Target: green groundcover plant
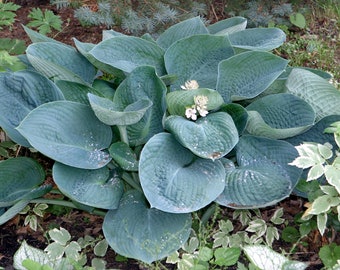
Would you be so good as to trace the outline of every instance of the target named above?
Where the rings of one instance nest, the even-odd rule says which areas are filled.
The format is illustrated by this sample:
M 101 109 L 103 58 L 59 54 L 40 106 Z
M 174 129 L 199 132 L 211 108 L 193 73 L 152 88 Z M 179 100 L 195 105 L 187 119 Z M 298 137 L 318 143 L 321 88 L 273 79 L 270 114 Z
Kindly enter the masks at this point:
M 55 161 L 52 170 L 53 178 L 59 190 L 79 207 L 90 212 L 99 209 L 107 210 L 103 224 L 104 236 L 111 247 L 119 254 L 149 263 L 162 259 L 179 249 L 189 239 L 192 222 L 191 214 L 215 202 L 223 206 L 239 209 L 259 208 L 275 204 L 290 195 L 295 189 L 303 170 L 289 164 L 299 156 L 295 146 L 305 141 L 323 142 L 331 141 L 331 135 L 322 131 L 332 123 L 340 120 L 340 93 L 328 81 L 329 75 L 321 71 L 288 67 L 288 61 L 270 53 L 285 41 L 285 34 L 278 28 L 246 28 L 247 20 L 241 17 L 229 18 L 208 27 L 197 16 L 166 29 L 155 41 L 149 34 L 141 37 L 127 36 L 111 30 L 103 32 L 103 40 L 97 44 L 83 43 L 75 39 L 75 48 L 46 37 L 25 27 L 33 43 L 27 47 L 25 56 L 20 58 L 27 66 L 26 70 L 0 73 L 0 126 L 14 142 L 24 147 L 33 148 Z M 0 161 L 0 225 L 18 213 L 32 200 L 42 197 L 52 189 L 43 183 L 45 176 L 44 169 L 37 161 L 27 157 L 18 157 Z

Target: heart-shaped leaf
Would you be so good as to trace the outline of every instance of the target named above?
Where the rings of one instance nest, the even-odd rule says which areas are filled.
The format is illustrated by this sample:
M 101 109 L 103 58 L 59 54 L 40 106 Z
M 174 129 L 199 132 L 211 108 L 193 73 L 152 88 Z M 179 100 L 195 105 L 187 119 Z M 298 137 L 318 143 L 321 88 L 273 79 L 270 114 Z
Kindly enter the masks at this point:
M 222 157 L 231 151 L 237 143 L 239 139 L 238 131 L 230 115 L 223 112 L 216 112 L 201 118 L 194 122 L 188 120 L 180 116 L 171 116 L 166 119 L 165 124 L 165 128 L 170 131 L 181 144 L 196 155 L 203 158 L 208 158 L 214 160 Z
M 24 70 L 26 71 L 19 71 L 14 73 L 0 72 L 0 125 L 12 140 L 21 145 L 26 147 L 30 147 L 29 142 L 15 129 L 29 112 L 44 103 L 52 101 L 64 99 L 62 92 L 49 80 L 43 76 L 35 72 Z
M 305 101 L 291 94 L 282 93 L 280 94 L 273 94 L 258 99 L 252 103 L 247 107 L 249 118 L 247 126 L 247 131 L 253 135 L 266 137 L 276 139 L 283 139 L 301 134 L 312 126 L 315 120 L 315 113 L 312 107 Z
M 40 33 L 33 30 L 29 28 L 24 25 L 22 25 L 22 26 L 25 31 L 27 35 L 33 43 L 44 42 L 54 42 L 65 46 L 69 46 L 65 44 L 54 39 L 50 38 L 45 35 L 41 34 Z M 71 47 L 70 45 L 69 47 Z
M 159 36 L 157 40 L 157 44 L 161 47 L 166 50 L 168 48 L 176 41 L 190 36 L 202 34 L 208 34 L 208 31 L 201 19 L 200 17 L 194 17 L 196 18 L 191 18 L 176 24 L 170 27 L 166 30 Z
M 17 128 L 22 135 L 27 138 L 32 146 L 45 155 L 55 160 L 70 166 L 86 169 L 96 169 L 105 166 L 111 159 L 108 153 L 102 150 L 109 147 L 112 137 L 112 132 L 110 127 L 99 121 L 89 106 L 83 104 L 67 101 L 57 101 L 48 103 L 42 105 L 30 112 Z
M 79 52 L 91 63 L 100 70 L 109 74 L 116 75 L 114 76 L 120 77 L 124 77 L 124 75 L 122 71 L 109 65 L 97 60 L 93 55 L 89 53 L 96 45 L 94 44 L 81 42 L 74 38 L 73 39 L 76 47 Z
M 54 42 L 40 42 L 29 45 L 26 51 L 26 54 L 30 62 L 38 72 L 55 81 L 60 80 L 72 81 L 84 84 L 89 84 L 93 82 L 96 74 L 96 70 L 85 57 L 84 57 L 72 47 L 62 44 Z M 63 54 L 63 58 L 59 56 Z
M 240 100 L 254 98 L 262 92 L 275 81 L 284 70 L 286 68 L 288 61 L 284 59 L 267 52 L 257 51 L 252 51 L 239 54 L 219 63 L 218 74 L 217 90 L 222 96 L 225 102 L 229 103 L 233 100 Z
M 204 96 L 208 98 L 208 101 L 206 105 L 208 111 L 210 110 L 214 110 L 220 107 L 223 103 L 223 99 L 219 93 L 215 90 L 206 88 L 200 88 L 198 89 L 194 89 L 185 91 L 181 90 L 177 91 L 173 91 L 167 94 L 166 97 L 167 108 L 170 114 L 175 115 L 185 116 L 185 112 L 188 107 L 194 106 L 194 96 Z
M 299 180 L 302 170 L 287 164 L 294 160 L 298 155 L 297 150 L 289 143 L 282 141 L 246 135 L 241 137 L 239 142 L 236 147 L 236 154 L 238 166 L 234 169 L 226 170 L 227 173 L 224 192 L 215 200 L 220 204 L 230 207 L 237 208 L 256 208 L 263 207 L 274 204 L 283 199 L 289 196 Z
M 321 144 L 325 144 L 327 142 L 332 144 L 335 150 L 338 147 L 334 141 L 334 135 L 330 133 L 326 133 L 324 132 L 326 128 L 327 128 L 332 124 L 338 121 L 340 121 L 340 115 L 331 115 L 325 117 L 320 120 L 307 131 L 299 135 L 295 136 L 291 138 L 287 138 L 286 141 L 296 146 L 303 143 L 304 142 L 313 142 Z
M 109 151 L 110 154 L 114 161 L 116 161 L 121 168 L 128 171 L 138 171 L 138 165 L 137 156 L 127 144 L 119 141 L 119 142 L 114 143 L 110 146 Z
M 115 92 L 114 84 L 104 79 L 95 79 L 92 85 L 93 88 L 99 93 L 100 93 L 99 95 L 107 98 L 111 100 L 113 100 L 113 99 Z
M 90 86 L 75 82 L 60 80 L 59 80 L 54 83 L 59 87 L 59 88 L 62 92 L 66 100 L 82 103 L 88 105 L 90 105 L 87 95 L 89 93 L 91 93 L 99 95 L 98 91 Z
M 116 91 L 113 101 L 120 108 L 125 108 L 136 102 L 139 104 L 141 100 L 150 100 L 153 104 L 145 113 L 141 120 L 133 125 L 127 126 L 127 130 L 129 142 L 129 145 L 136 145 L 143 144 L 153 135 L 163 131 L 163 116 L 166 110 L 165 101 L 165 97 L 167 89 L 164 83 L 157 75 L 154 68 L 149 66 L 141 66 L 132 71 L 129 75 L 119 86 Z
M 230 34 L 229 38 L 232 45 L 237 48 L 249 50 L 254 50 L 269 51 L 279 47 L 284 43 L 286 39 L 286 35 L 281 29 L 277 28 L 249 28 L 242 31 L 238 31 Z
M 121 197 L 123 193 L 123 184 L 115 171 L 111 171 L 106 167 L 95 170 L 86 170 L 72 167 L 56 162 L 53 167 L 53 178 L 61 192 L 73 200 L 74 200 L 83 204 L 99 208 L 108 209 L 117 209 Z
M 244 131 L 245 130 L 248 119 L 248 114 L 246 109 L 240 105 L 236 103 L 228 103 L 230 104 L 225 104 L 220 107 L 219 111 L 228 113 L 232 118 L 237 128 L 239 134 L 242 134 Z
M 103 229 L 104 235 L 112 249 L 121 255 L 143 261 L 149 263 L 162 259 L 179 249 L 187 240 L 190 234 L 192 221 L 190 214 L 178 214 L 166 213 L 154 208 L 149 208 L 145 199 L 141 193 L 135 190 L 125 193 L 117 210 L 110 210 L 105 217 L 103 225 Z
M 286 82 L 286 86 L 289 93 L 293 94 L 303 99 L 310 104 L 316 113 L 316 119 L 319 120 L 324 117 L 330 115 L 340 115 L 340 92 L 331 84 L 327 81 L 321 77 L 309 71 L 302 69 L 297 68 L 292 70 Z
M 219 21 L 207 27 L 210 33 L 210 34 L 221 35 L 225 35 L 240 31 L 245 29 L 247 25 L 247 19 L 241 17 L 235 16 L 237 17 L 228 18 L 224 20 Z
M 192 154 L 192 152 L 182 146 L 176 140 L 173 135 L 166 133 L 159 133 L 151 138 L 145 145 L 141 153 L 139 165 L 139 171 L 140 181 L 145 195 L 151 206 L 166 212 L 179 213 L 186 213 L 195 211 L 207 205 L 214 200 L 223 190 L 224 186 L 225 172 L 222 163 L 217 160 L 202 159 Z
M 190 80 L 196 80 L 201 88 L 210 88 L 212 89 L 216 87 L 218 65 L 220 61 L 228 58 L 234 55 L 234 51 L 227 36 L 199 35 L 195 35 L 178 41 L 169 47 L 165 53 L 164 58 L 166 69 L 169 74 L 174 74 L 179 78 L 172 87 L 173 89 L 177 89 L 187 81 Z
M 41 165 L 34 160 L 29 158 L 23 157 L 14 158 L 5 160 L 0 162 L 0 207 L 4 207 L 12 205 L 16 202 L 22 199 L 32 199 L 37 197 L 45 193 L 39 194 L 35 197 L 34 194 L 39 191 L 37 188 L 43 182 L 45 178 L 45 174 L 43 169 Z
M 159 75 L 164 75 L 165 73 L 163 57 L 164 52 L 158 45 L 153 42 L 147 41 L 141 38 L 129 36 L 117 36 L 117 37 L 104 40 L 91 49 L 89 52 L 94 58 L 103 63 L 129 73 L 137 67 L 149 65 L 155 67 Z
M 100 97 L 96 95 L 89 93 L 88 97 L 92 108 L 99 120 L 108 125 L 125 125 L 123 126 L 134 124 L 141 120 L 147 110 L 152 106 L 152 102 L 148 99 L 141 99 L 123 108 L 120 105 L 122 104 L 116 104 L 108 99 Z

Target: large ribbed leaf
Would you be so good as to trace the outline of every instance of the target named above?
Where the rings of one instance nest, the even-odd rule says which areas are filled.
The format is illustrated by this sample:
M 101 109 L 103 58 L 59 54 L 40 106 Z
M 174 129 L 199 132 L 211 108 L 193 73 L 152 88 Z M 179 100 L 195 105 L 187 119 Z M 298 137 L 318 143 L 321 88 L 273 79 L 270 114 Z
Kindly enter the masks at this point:
M 247 25 L 247 21 L 244 17 L 234 17 L 219 21 L 207 27 L 209 31 L 210 34 L 221 35 L 225 35 L 240 31 L 245 29 Z
M 283 72 L 287 65 L 288 61 L 284 59 L 267 52 L 255 51 L 250 51 L 239 54 L 221 62 L 218 69 L 218 76 L 217 89 L 223 97 L 225 102 L 228 103 L 234 100 L 240 100 L 254 98 L 265 90 Z
M 250 28 L 242 31 L 238 31 L 230 34 L 229 37 L 231 43 L 233 47 L 250 50 L 254 50 L 269 51 L 276 48 L 281 46 L 285 42 L 286 38 L 285 33 L 281 29 L 277 28 Z
M 109 209 L 117 209 L 121 197 L 123 193 L 123 184 L 114 170 L 111 171 L 106 167 L 95 170 L 88 170 L 71 167 L 57 162 L 53 165 L 53 178 L 61 192 L 77 202 L 98 208 Z
M 112 144 L 109 149 L 109 152 L 114 161 L 123 169 L 129 171 L 138 171 L 138 164 L 137 157 L 135 153 L 126 143 L 119 141 Z
M 150 100 L 153 105 L 145 113 L 141 120 L 135 124 L 128 126 L 127 130 L 129 142 L 130 145 L 144 144 L 153 135 L 163 131 L 163 125 L 162 121 L 165 110 L 165 95 L 167 90 L 165 85 L 161 79 L 157 76 L 153 67 L 147 66 L 137 67 L 133 72 L 132 71 L 129 75 L 119 86 L 116 91 L 113 102 L 121 108 L 125 108 L 130 105 L 141 100 Z
M 188 213 L 199 209 L 207 205 L 215 199 L 223 191 L 225 174 L 224 168 L 221 162 L 217 160 L 203 159 L 196 156 L 190 151 L 177 142 L 173 135 L 166 133 L 159 133 L 150 139 L 145 145 L 141 153 L 139 165 L 140 180 L 145 195 L 151 206 L 166 212 L 179 213 Z
M 227 170 L 227 173 L 224 192 L 215 200 L 220 204 L 234 208 L 256 208 L 263 207 L 274 204 L 290 195 L 300 177 L 302 170 L 287 164 L 294 160 L 298 155 L 297 150 L 289 143 L 282 141 L 246 135 L 241 137 L 239 142 L 236 147 L 236 153 L 238 166 L 234 169 Z
M 286 139 L 286 142 L 287 141 L 295 146 L 296 146 L 303 143 L 304 142 L 313 142 L 317 143 L 324 144 L 327 142 L 333 144 L 334 149 L 338 147 L 334 141 L 334 135 L 330 133 L 325 133 L 324 130 L 329 127 L 332 123 L 339 121 L 340 121 L 340 115 L 331 115 L 323 118 L 314 125 L 307 131 L 297 136 L 290 138 Z
M 219 62 L 234 55 L 233 49 L 227 37 L 225 36 L 201 35 L 195 35 L 178 41 L 169 47 L 164 56 L 165 64 L 168 74 L 173 74 L 177 76 L 178 80 L 171 86 L 175 89 L 179 89 L 187 80 L 196 80 L 201 87 L 214 89 L 216 85 L 218 66 Z
M 107 39 L 101 42 L 88 52 L 94 57 L 94 58 L 103 63 L 129 73 L 137 67 L 148 65 L 156 68 L 158 75 L 165 75 L 163 56 L 164 53 L 162 49 L 154 43 L 137 37 L 127 36 L 118 36 L 118 37 Z
M 239 134 L 242 134 L 244 131 L 245 130 L 248 118 L 248 114 L 246 109 L 240 105 L 236 103 L 228 103 L 230 104 L 225 104 L 220 107 L 219 111 L 228 113 L 232 118 L 234 122 Z
M 35 193 L 40 190 L 36 188 L 41 184 L 42 184 L 45 178 L 45 174 L 42 166 L 32 159 L 24 157 L 19 157 L 6 160 L 0 162 L 0 207 L 4 207 L 12 205 L 16 202 L 22 199 L 32 199 L 40 196 L 47 192 L 35 196 Z
M 8 73 L 6 72 L 0 73 L 0 125 L 6 132 L 11 139 L 17 143 L 26 147 L 30 146 L 29 142 L 15 129 L 29 112 L 40 105 L 47 102 L 64 99 L 63 95 L 57 86 L 43 76 L 35 72 L 27 71 L 19 71 L 14 73 Z
M 292 70 L 286 82 L 286 86 L 289 92 L 303 99 L 310 104 L 315 111 L 316 112 L 317 120 L 329 115 L 340 115 L 340 92 L 331 84 L 326 80 L 319 76 L 309 71 L 302 69 L 297 68 Z
M 91 53 L 89 53 L 96 45 L 94 44 L 81 42 L 74 38 L 74 42 L 77 49 L 83 56 L 87 58 L 87 60 L 100 70 L 110 74 L 114 74 L 116 76 L 120 77 L 124 77 L 124 75 L 122 71 L 109 65 L 97 60 Z
M 218 112 L 210 114 L 205 117 L 200 118 L 194 122 L 186 119 L 180 116 L 171 116 L 166 119 L 165 124 L 165 128 L 171 132 L 178 141 L 196 155 L 203 158 L 208 158 L 214 160 L 222 157 L 231 151 L 237 143 L 239 139 L 238 131 L 230 115 L 224 112 Z
M 208 98 L 207 107 L 207 111 L 218 109 L 223 103 L 223 99 L 219 93 L 215 90 L 206 88 L 200 88 L 198 89 L 187 90 L 183 91 L 184 90 L 173 91 L 167 94 L 166 97 L 167 108 L 170 114 L 176 115 L 185 116 L 185 112 L 188 107 L 192 107 L 194 104 L 194 96 L 204 96 Z
M 280 94 L 275 94 L 266 96 L 255 101 L 248 106 L 247 107 L 249 118 L 247 126 L 247 131 L 253 135 L 266 137 L 276 139 L 283 139 L 301 134 L 312 126 L 315 120 L 315 113 L 312 107 L 305 101 L 291 94 L 282 93 Z
M 141 120 L 147 110 L 152 106 L 152 102 L 148 99 L 141 99 L 133 103 L 128 105 L 124 109 L 120 104 L 116 104 L 109 99 L 100 97 L 89 93 L 88 97 L 92 108 L 99 120 L 108 125 L 125 125 L 123 126 L 134 124 Z
M 176 24 L 170 27 L 166 30 L 159 36 L 157 40 L 157 44 L 164 49 L 166 49 L 170 47 L 173 43 L 180 39 L 195 35 L 204 34 L 208 34 L 208 31 L 201 19 L 200 17 L 194 17 L 196 18 L 191 18 Z
M 81 103 L 88 105 L 90 105 L 87 95 L 89 93 L 91 93 L 99 95 L 100 93 L 95 89 L 91 87 L 90 86 L 75 82 L 61 80 L 57 80 L 59 81 L 56 81 L 56 84 L 62 92 L 66 100 L 73 101 Z
M 83 104 L 67 101 L 57 101 L 48 103 L 42 105 L 30 112 L 17 128 L 22 135 L 26 137 L 32 146 L 45 155 L 55 160 L 70 166 L 87 169 L 96 169 L 105 166 L 111 159 L 108 153 L 103 150 L 109 147 L 112 137 L 112 132 L 110 127 L 99 121 L 89 106 Z
M 53 42 L 58 43 L 63 45 L 67 45 L 63 43 L 51 38 L 47 37 L 47 36 L 33 30 L 29 28 L 24 25 L 22 25 L 23 28 L 28 36 L 32 42 L 32 43 L 45 42 Z
M 113 250 L 122 255 L 128 257 L 143 261 L 147 263 L 162 259 L 179 249 L 185 243 L 189 237 L 192 223 L 190 214 L 178 214 L 166 213 L 154 208 L 149 208 L 145 199 L 140 192 L 135 190 L 125 193 L 117 210 L 110 210 L 105 217 L 103 225 L 104 236 Z
M 96 70 L 85 57 L 84 57 L 73 48 L 69 46 L 53 42 L 40 42 L 29 45 L 26 51 L 26 54 L 29 60 L 35 69 L 47 77 L 55 81 L 60 80 L 64 80 L 87 84 L 92 83 L 96 74 Z

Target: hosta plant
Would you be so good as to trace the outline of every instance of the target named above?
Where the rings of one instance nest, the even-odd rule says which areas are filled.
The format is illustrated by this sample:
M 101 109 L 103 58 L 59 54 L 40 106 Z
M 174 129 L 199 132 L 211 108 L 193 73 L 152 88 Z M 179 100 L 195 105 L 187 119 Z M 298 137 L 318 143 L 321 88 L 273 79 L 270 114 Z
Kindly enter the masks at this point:
M 55 161 L 52 170 L 53 178 L 59 190 L 77 205 L 90 211 L 99 208 L 107 211 L 103 225 L 103 232 L 108 243 L 117 253 L 149 263 L 163 258 L 180 248 L 189 236 L 191 228 L 191 213 L 206 207 L 213 202 L 232 208 L 257 208 L 275 204 L 292 194 L 303 170 L 289 164 L 299 155 L 294 146 L 303 141 L 329 141 L 329 134 L 324 134 L 322 127 L 340 118 L 340 93 L 327 81 L 328 75 L 322 72 L 288 67 L 288 61 L 269 52 L 285 42 L 285 34 L 277 28 L 246 29 L 246 19 L 239 17 L 231 18 L 206 27 L 199 17 L 180 22 L 166 30 L 155 40 L 149 35 L 138 37 L 128 36 L 112 31 L 104 31 L 102 43 L 94 44 L 84 43 L 74 39 L 76 48 L 61 43 L 25 28 L 33 43 L 26 49 L 26 71 L 0 73 L 0 125 L 12 140 L 25 147 L 33 148 Z M 45 176 L 41 165 L 27 157 L 4 160 L 0 164 L 0 205 L 4 213 L 0 218 L 0 223 L 4 223 L 32 200 L 40 197 L 50 190 L 49 186 L 41 185 Z

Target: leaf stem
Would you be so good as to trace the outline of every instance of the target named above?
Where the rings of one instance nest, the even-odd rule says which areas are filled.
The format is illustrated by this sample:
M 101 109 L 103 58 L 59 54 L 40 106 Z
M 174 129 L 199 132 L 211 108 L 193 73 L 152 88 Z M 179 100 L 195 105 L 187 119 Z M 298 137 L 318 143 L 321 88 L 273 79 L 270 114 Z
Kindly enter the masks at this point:
M 117 125 L 118 128 L 120 133 L 121 140 L 129 146 L 129 142 L 127 133 L 126 126 L 124 125 Z
M 135 189 L 139 190 L 139 191 L 143 192 L 139 182 L 138 177 L 134 174 L 131 175 L 131 174 L 124 172 L 122 175 L 123 180 L 127 182 L 129 185 Z

